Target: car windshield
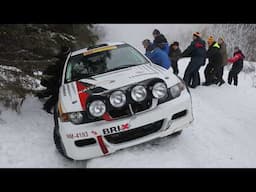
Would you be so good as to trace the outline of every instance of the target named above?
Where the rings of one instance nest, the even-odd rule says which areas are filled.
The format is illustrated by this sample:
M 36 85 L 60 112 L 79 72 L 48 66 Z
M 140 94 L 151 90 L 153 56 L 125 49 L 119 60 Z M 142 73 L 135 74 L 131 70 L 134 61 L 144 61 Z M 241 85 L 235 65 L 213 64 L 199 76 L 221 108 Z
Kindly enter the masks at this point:
M 65 82 L 69 82 L 85 78 L 89 78 L 89 77 L 107 72 L 138 65 L 148 63 L 148 62 L 142 54 L 134 48 L 125 43 L 121 45 L 98 48 L 97 51 L 92 50 L 88 50 L 87 52 L 73 56 L 71 56 L 68 62 L 66 70 Z

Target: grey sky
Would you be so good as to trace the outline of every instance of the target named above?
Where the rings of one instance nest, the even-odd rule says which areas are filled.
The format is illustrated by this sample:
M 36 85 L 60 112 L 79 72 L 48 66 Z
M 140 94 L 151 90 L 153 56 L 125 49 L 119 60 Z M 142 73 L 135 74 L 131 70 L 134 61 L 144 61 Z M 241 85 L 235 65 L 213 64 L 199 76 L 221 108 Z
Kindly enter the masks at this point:
M 200 30 L 201 24 L 100 24 L 100 26 L 103 26 L 106 35 L 105 36 L 101 41 L 124 41 L 138 48 L 143 51 L 143 47 L 141 43 L 142 41 L 143 40 L 147 38 L 151 40 L 153 39 L 152 32 L 155 28 L 159 29 L 161 33 L 165 35 L 169 42 L 175 41 L 176 40 L 180 41 L 178 40 L 183 37 L 180 34 L 185 31 L 195 31 Z

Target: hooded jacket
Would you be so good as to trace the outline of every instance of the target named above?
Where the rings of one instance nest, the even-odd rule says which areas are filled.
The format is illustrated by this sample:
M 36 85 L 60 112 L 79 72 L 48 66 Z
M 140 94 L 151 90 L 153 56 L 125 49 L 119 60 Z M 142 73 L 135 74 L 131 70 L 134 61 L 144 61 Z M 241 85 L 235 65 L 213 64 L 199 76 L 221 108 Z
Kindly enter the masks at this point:
M 239 68 L 243 67 L 243 61 L 245 57 L 241 50 L 238 51 L 233 54 L 233 57 L 228 59 L 228 62 L 233 63 L 233 68 Z
M 209 59 L 209 65 L 211 65 L 216 68 L 220 67 L 222 64 L 222 57 L 220 51 L 220 46 L 217 42 L 213 42 L 211 46 L 208 49 L 206 54 L 208 59 Z
M 162 50 L 158 47 L 157 46 L 154 50 L 146 52 L 146 55 L 152 62 L 165 68 L 165 69 L 169 69 L 171 65 L 171 62 L 167 54 Z
M 203 40 L 199 37 L 196 38 L 196 39 L 191 42 L 191 43 L 184 51 L 181 55 L 181 57 L 191 57 L 191 63 L 195 64 L 196 65 L 203 65 L 205 64 L 206 54 L 206 50 L 205 41 Z
M 167 53 L 165 54 L 169 54 L 169 44 L 167 40 L 163 34 L 161 34 L 155 38 L 153 42 L 153 47 L 156 48 L 154 47 L 159 47 L 165 52 Z

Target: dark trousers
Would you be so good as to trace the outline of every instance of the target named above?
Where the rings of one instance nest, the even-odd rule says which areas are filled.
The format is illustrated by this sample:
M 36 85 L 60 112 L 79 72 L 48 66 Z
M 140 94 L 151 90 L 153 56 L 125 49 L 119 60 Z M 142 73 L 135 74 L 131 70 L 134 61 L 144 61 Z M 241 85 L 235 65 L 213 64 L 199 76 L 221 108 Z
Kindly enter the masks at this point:
M 201 65 L 190 62 L 187 67 L 185 71 L 185 73 L 183 79 L 187 85 L 188 86 L 194 88 L 199 85 L 200 85 L 200 77 L 199 70 L 201 66 Z
M 177 61 L 173 61 L 172 59 L 172 64 L 171 65 L 173 69 L 173 73 L 177 75 L 178 75 L 179 72 L 178 67 Z
M 54 95 L 52 95 L 46 102 L 44 105 L 44 109 L 48 111 L 52 111 L 50 110 L 54 107 L 58 100 L 58 96 Z
M 213 65 L 211 64 L 207 64 L 207 65 L 204 71 L 205 78 L 205 82 L 209 84 L 213 83 L 215 76 L 215 70 Z
M 243 67 L 241 66 L 237 66 L 235 67 L 233 66 L 230 71 L 228 77 L 228 82 L 231 86 L 232 82 L 233 81 L 234 81 L 234 85 L 237 86 L 238 84 L 238 75 L 241 71 Z
M 52 97 L 48 98 L 44 105 L 44 109 L 47 111 L 51 111 L 51 109 L 55 106 L 58 101 L 58 92 L 54 92 L 51 96 Z
M 220 82 L 225 82 L 223 78 L 224 66 L 220 66 L 217 70 L 216 77 L 217 77 L 217 81 Z
M 210 84 L 215 83 L 224 82 L 223 78 L 223 74 L 224 66 L 213 66 L 212 64 L 208 64 L 205 69 L 204 72 L 206 83 L 206 84 Z

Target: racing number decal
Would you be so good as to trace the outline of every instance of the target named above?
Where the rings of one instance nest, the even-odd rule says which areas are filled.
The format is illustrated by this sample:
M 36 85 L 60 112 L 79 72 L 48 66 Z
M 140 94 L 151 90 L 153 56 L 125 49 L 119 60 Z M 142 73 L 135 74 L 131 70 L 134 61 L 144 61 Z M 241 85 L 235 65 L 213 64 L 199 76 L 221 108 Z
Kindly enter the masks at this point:
M 70 139 L 76 139 L 81 138 L 88 137 L 88 133 L 86 132 L 81 132 L 77 133 L 74 134 L 72 133 L 66 135 L 67 138 Z

